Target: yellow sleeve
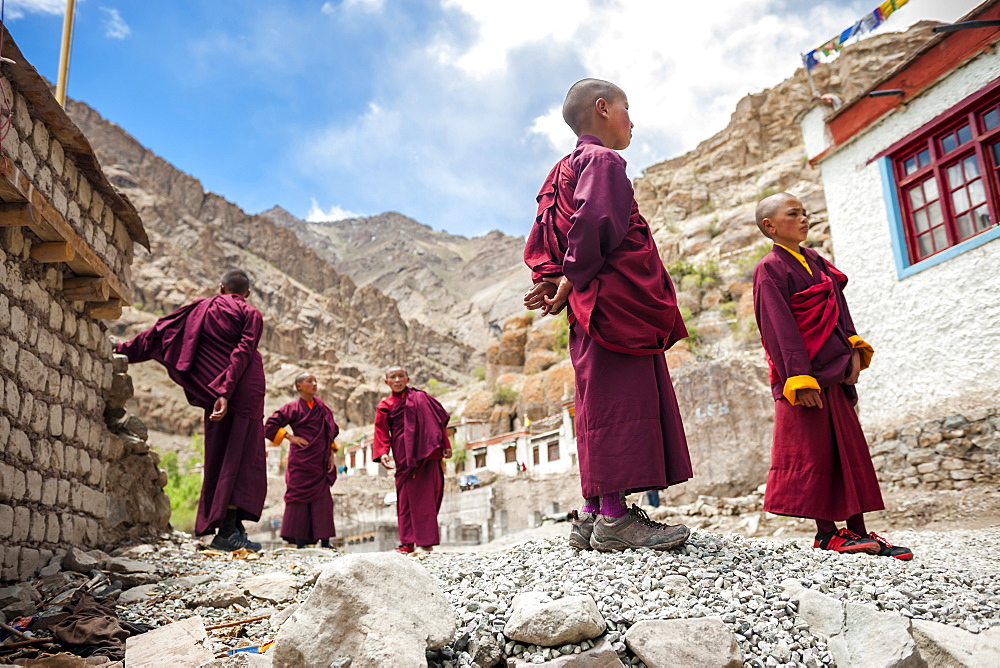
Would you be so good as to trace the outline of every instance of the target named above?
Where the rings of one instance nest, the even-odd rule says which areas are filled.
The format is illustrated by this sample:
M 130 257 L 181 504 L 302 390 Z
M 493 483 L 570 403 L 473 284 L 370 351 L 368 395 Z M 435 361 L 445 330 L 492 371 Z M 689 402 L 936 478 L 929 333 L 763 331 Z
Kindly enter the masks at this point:
M 793 406 L 798 404 L 796 393 L 798 389 L 814 389 L 819 390 L 821 389 L 817 381 L 812 376 L 806 375 L 792 376 L 787 379 L 783 389 L 783 395 L 789 402 Z
M 286 436 L 286 430 L 280 427 L 275 436 L 272 440 L 272 444 L 275 446 L 279 446 L 282 442 Z
M 330 446 L 331 450 L 335 453 L 339 451 L 339 447 L 335 442 L 331 442 Z
M 873 353 L 873 347 L 859 336 L 855 335 L 849 338 L 849 341 L 854 349 L 858 350 L 860 358 L 860 369 L 863 370 L 869 368 Z

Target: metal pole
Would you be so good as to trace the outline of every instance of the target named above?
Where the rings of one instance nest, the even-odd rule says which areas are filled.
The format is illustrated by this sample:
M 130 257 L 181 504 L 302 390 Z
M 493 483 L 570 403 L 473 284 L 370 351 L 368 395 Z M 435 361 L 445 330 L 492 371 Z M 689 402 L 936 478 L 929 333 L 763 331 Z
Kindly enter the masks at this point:
M 57 81 L 56 96 L 57 101 L 61 106 L 65 105 L 68 74 L 73 28 L 74 22 L 75 0 L 67 0 L 66 9 L 64 19 L 59 66 Z

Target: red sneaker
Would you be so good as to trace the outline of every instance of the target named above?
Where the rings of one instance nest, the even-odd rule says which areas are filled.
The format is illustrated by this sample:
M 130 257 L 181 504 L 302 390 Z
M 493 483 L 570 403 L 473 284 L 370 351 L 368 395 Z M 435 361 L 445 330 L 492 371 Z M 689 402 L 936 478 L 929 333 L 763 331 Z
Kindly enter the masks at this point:
M 881 544 L 871 538 L 859 536 L 844 527 L 834 532 L 823 534 L 816 534 L 814 542 L 814 548 L 844 553 L 859 553 L 878 554 L 882 548 Z
M 394 549 L 394 552 L 404 554 L 409 554 L 414 552 L 414 544 L 401 544 L 400 546 Z
M 871 531 L 868 537 L 879 543 L 881 549 L 877 552 L 878 556 L 889 556 L 900 560 L 907 561 L 912 559 L 914 555 L 910 549 L 905 547 L 892 545 L 887 540 Z

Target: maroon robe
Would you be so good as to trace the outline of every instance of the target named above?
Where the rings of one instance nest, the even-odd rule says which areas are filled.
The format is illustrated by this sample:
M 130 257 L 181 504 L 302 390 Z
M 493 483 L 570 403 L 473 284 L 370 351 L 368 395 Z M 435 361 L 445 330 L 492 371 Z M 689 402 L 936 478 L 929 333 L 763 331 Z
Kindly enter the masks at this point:
M 440 544 L 437 516 L 443 497 L 443 474 L 441 463 L 445 450 L 451 448 L 447 430 L 449 415 L 438 401 L 423 391 L 413 388 L 407 388 L 402 394 L 392 394 L 381 401 L 376 410 L 373 460 L 391 452 L 395 465 L 395 482 L 397 493 L 397 514 L 400 545 L 414 544 L 425 547 Z
M 849 374 L 853 347 L 849 339 L 857 334 L 842 291 L 848 278 L 811 249 L 801 248 L 813 272 L 812 276 L 789 252 L 777 245 L 758 264 L 754 273 L 754 300 L 757 322 L 769 364 L 776 411 L 771 465 L 766 486 L 764 510 L 776 514 L 839 521 L 856 514 L 885 508 L 864 435 L 853 406 L 857 398 L 855 387 L 841 383 Z M 822 389 L 823 409 L 790 404 L 782 392 L 788 377 L 812 376 Z
M 686 439 L 663 351 L 688 335 L 676 304 L 674 288 L 661 261 L 648 225 L 640 212 L 620 154 L 603 146 L 597 138 L 585 134 L 578 141 L 575 151 L 555 165 L 538 194 L 538 213 L 525 247 L 524 258 L 536 282 L 565 274 L 574 287 L 569 296 L 570 339 L 569 346 L 576 379 L 576 430 L 583 496 L 587 498 L 612 493 L 659 489 L 688 480 L 692 474 Z
M 285 508 L 281 528 L 281 537 L 290 543 L 299 540 L 311 543 L 336 536 L 333 514 L 334 504 L 330 488 L 337 479 L 336 469 L 328 471 L 331 447 L 340 430 L 331 411 L 319 397 L 314 397 L 312 408 L 302 397 L 287 404 L 274 413 L 265 423 L 264 436 L 273 441 L 280 430 L 290 425 L 295 436 L 304 438 L 309 442 L 304 445 L 289 444 L 287 466 L 285 475 L 286 491 L 284 496 Z
M 266 470 L 262 425 L 265 382 L 262 360 L 257 349 L 262 331 L 262 315 L 239 295 L 225 294 L 196 300 L 159 319 L 152 327 L 128 341 L 117 345 L 116 352 L 127 356 L 131 364 L 155 359 L 166 368 L 170 377 L 182 387 L 190 404 L 205 409 L 205 459 L 203 481 L 195 528 L 198 536 L 219 528 L 229 506 L 236 506 L 240 519 L 259 521 L 266 493 Z M 228 398 L 228 411 L 221 421 L 208 420 L 218 396 Z

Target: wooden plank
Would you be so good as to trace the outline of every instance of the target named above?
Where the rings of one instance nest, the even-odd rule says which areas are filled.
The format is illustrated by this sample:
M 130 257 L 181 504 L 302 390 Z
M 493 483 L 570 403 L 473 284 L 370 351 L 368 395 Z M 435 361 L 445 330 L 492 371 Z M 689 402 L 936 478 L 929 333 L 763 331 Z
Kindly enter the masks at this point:
M 85 311 L 88 316 L 98 319 L 118 319 L 121 315 L 123 304 L 121 300 L 115 299 L 111 299 L 104 303 L 92 302 L 86 303 Z
M 41 242 L 32 247 L 30 253 L 30 257 L 37 262 L 48 263 L 68 262 L 74 258 L 76 254 L 74 249 L 68 242 Z
M 15 227 L 32 226 L 37 224 L 37 219 L 32 208 L 28 202 L 5 202 L 0 204 L 0 227 Z
M 82 301 L 105 302 L 109 299 L 109 288 L 106 280 L 102 277 L 72 277 L 63 280 L 63 293 L 66 298 L 71 301 Z

